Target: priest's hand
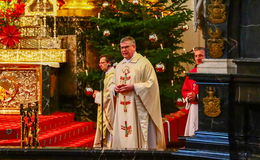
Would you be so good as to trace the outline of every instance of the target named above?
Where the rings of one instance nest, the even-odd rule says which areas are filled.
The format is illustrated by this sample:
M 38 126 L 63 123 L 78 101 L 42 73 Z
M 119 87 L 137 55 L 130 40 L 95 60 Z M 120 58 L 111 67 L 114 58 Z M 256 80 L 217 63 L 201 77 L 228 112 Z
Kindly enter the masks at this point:
M 94 98 L 95 98 L 97 93 L 99 93 L 99 91 L 98 90 L 94 90 L 94 92 L 92 96 Z
M 123 85 L 119 85 L 115 87 L 115 92 L 120 93 L 124 93 L 129 92 L 134 90 L 134 85 L 130 84 L 121 84 Z

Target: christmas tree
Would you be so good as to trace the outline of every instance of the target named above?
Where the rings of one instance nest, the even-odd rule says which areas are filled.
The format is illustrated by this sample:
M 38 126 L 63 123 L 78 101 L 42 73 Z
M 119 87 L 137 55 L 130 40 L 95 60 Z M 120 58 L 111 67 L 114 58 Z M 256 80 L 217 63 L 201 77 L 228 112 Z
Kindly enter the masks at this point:
M 187 23 L 191 18 L 192 12 L 185 4 L 186 0 L 174 0 L 170 1 L 166 0 L 109 0 L 105 1 L 101 0 L 97 0 L 96 3 L 99 10 L 98 16 L 90 19 L 92 23 L 92 27 L 86 31 L 86 36 L 91 47 L 96 52 L 97 56 L 104 54 L 111 55 L 118 63 L 122 58 L 119 46 L 120 39 L 125 36 L 131 36 L 135 38 L 137 45 L 137 52 L 147 57 L 154 66 L 157 73 L 160 89 L 162 112 L 165 113 L 176 111 L 175 102 L 181 95 L 181 88 L 183 81 L 183 76 L 180 76 L 185 69 L 181 65 L 181 63 L 192 63 L 192 53 L 184 51 L 182 50 L 186 50 L 181 47 L 182 42 L 181 38 L 183 34 L 188 28 Z M 97 78 L 86 78 L 85 80 L 94 87 Z M 97 77 L 92 75 L 97 73 L 95 72 L 91 73 L 90 69 L 88 75 L 89 77 Z

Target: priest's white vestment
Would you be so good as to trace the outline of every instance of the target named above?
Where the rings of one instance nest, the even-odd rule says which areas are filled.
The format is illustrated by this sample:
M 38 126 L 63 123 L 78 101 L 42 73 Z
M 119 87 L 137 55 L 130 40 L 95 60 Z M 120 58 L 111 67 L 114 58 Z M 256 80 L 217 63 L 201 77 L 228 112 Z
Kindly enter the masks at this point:
M 158 82 L 154 69 L 152 65 L 148 59 L 137 53 L 136 52 L 130 61 L 123 60 L 117 65 L 115 75 L 115 85 L 124 84 L 134 84 L 134 91 L 129 92 L 125 93 L 117 93 L 116 98 L 116 107 L 114 123 L 112 148 L 117 149 L 134 149 L 138 148 L 153 149 L 165 149 L 165 141 L 161 113 L 160 98 Z
M 95 99 L 96 103 L 98 103 L 97 121 L 97 125 L 95 138 L 93 147 L 101 147 L 101 143 L 103 143 L 103 147 L 110 148 L 111 148 L 111 144 L 113 136 L 112 135 L 114 119 L 114 102 L 113 95 L 110 91 L 110 89 L 114 82 L 114 76 L 115 70 L 112 66 L 105 74 L 104 82 L 104 86 L 103 93 L 104 91 L 103 98 L 103 104 L 104 108 L 103 113 L 103 128 L 102 126 L 102 109 L 101 102 L 102 98 L 101 96 L 102 92 L 99 92 L 99 94 L 97 94 Z M 103 129 L 103 142 L 102 139 L 102 130 Z

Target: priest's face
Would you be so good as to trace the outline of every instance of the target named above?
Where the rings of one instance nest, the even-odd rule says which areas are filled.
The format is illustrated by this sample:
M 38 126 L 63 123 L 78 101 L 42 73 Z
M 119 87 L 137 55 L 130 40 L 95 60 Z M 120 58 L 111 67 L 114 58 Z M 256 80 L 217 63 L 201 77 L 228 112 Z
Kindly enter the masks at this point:
M 194 55 L 195 63 L 198 65 L 202 63 L 204 61 L 201 61 L 205 58 L 205 54 L 204 50 L 194 50 Z
M 125 41 L 121 43 L 120 42 L 121 53 L 124 58 L 128 59 L 128 60 L 132 58 L 136 50 L 136 45 L 134 44 L 130 41 Z
M 109 67 L 110 63 L 108 61 L 107 63 L 106 57 L 101 57 L 99 63 L 99 67 L 100 67 L 102 71 L 107 71 Z

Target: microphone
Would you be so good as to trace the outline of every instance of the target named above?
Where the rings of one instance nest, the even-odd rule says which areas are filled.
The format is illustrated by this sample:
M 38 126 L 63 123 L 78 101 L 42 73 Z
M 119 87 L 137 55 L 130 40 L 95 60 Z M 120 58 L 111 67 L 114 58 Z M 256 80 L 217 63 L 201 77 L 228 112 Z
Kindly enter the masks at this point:
M 100 85 L 101 97 L 101 147 L 102 149 L 104 144 L 103 137 L 103 122 L 104 124 L 103 119 L 103 115 L 104 105 L 103 107 L 104 103 L 104 85 L 105 71 L 103 71 L 101 77 L 100 82 L 99 80 Z

